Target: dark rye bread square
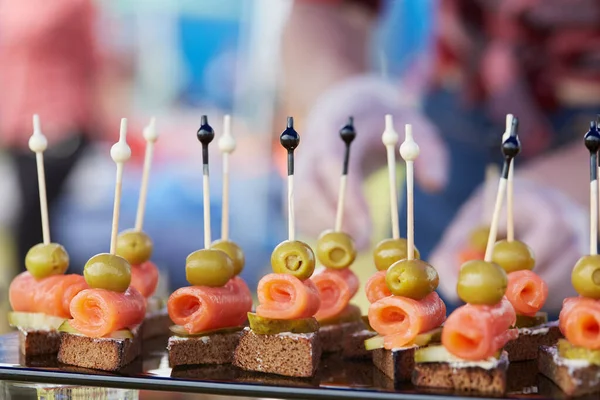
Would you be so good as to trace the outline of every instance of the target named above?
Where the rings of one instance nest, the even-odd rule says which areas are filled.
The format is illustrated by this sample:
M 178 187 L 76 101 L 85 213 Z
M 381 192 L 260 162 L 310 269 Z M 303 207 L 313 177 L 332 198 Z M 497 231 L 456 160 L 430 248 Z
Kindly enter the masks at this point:
M 461 392 L 475 392 L 483 394 L 493 394 L 500 395 L 506 392 L 506 379 L 509 362 L 507 353 L 504 350 L 495 368 L 487 369 L 466 363 L 462 366 L 458 363 L 437 362 L 427 363 L 415 363 L 412 379 L 413 385 L 417 386 L 449 390 Z
M 159 311 L 146 314 L 146 316 L 142 324 L 141 330 L 142 334 L 142 339 L 145 340 L 154 338 L 159 337 L 168 337 L 171 333 L 169 329 L 172 324 L 171 320 L 169 316 L 166 308 L 163 309 Z
M 539 348 L 538 361 L 538 366 L 539 372 L 547 377 L 557 385 L 566 395 L 575 397 L 590 394 L 600 393 L 600 366 L 590 364 L 573 362 L 572 360 L 567 360 L 559 356 L 556 346 L 543 346 Z
M 344 338 L 351 335 L 354 332 L 364 329 L 364 323 L 361 321 L 354 321 L 356 322 L 351 322 L 321 326 L 319 330 L 319 340 L 320 338 L 323 353 L 335 353 L 343 351 Z
M 349 359 L 363 359 L 367 360 L 372 359 L 372 351 L 366 350 L 364 342 L 368 339 L 377 335 L 377 333 L 367 329 L 363 329 L 346 335 L 344 336 L 343 341 L 342 348 L 343 346 L 342 353 L 343 357 Z
M 507 393 L 533 393 L 537 385 L 538 375 L 537 356 L 535 360 L 522 361 L 522 362 L 509 363 L 509 367 L 507 373 Z
M 318 332 L 301 334 L 283 333 L 272 335 L 262 335 L 256 334 L 250 329 L 246 328 L 235 351 L 233 363 L 236 366 L 245 370 L 261 372 L 293 377 L 313 377 L 317 368 L 322 352 L 320 340 Z
M 51 354 L 55 354 L 59 351 L 60 343 L 60 334 L 58 331 L 36 330 L 25 330 L 19 329 L 19 347 L 21 353 L 31 357 Z
M 556 344 L 558 340 L 563 337 L 558 326 L 558 320 L 532 328 L 522 328 L 518 329 L 519 335 L 516 339 L 507 343 L 504 349 L 508 353 L 510 362 L 517 362 L 537 359 L 538 355 L 538 348 L 541 346 L 552 346 Z
M 61 342 L 60 349 L 58 353 L 58 361 L 61 363 L 91 369 L 109 371 L 116 371 L 121 369 L 130 363 L 141 354 L 142 340 L 138 328 L 131 331 L 134 335 L 133 339 L 93 338 L 81 335 L 61 332 Z
M 396 382 L 401 382 L 410 381 L 412 376 L 412 372 L 414 368 L 414 354 L 416 347 L 396 350 L 388 350 L 381 348 L 373 350 L 372 353 L 373 364 L 388 377 Z
M 231 363 L 233 359 L 233 354 L 240 339 L 241 331 L 228 333 L 217 333 L 204 336 L 194 336 L 188 337 L 170 336 L 167 348 L 169 355 L 169 366 L 174 367 L 180 365 L 219 364 L 224 364 Z

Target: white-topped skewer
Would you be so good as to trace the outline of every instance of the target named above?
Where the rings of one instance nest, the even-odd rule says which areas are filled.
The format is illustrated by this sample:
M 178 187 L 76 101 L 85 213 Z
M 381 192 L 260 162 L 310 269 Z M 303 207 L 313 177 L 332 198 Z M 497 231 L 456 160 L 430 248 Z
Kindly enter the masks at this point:
M 120 127 L 120 134 L 119 141 L 112 146 L 110 152 L 111 158 L 116 164 L 116 174 L 115 189 L 113 213 L 110 249 L 110 254 L 116 255 L 117 242 L 121 195 L 122 191 L 122 180 L 124 167 L 124 163 L 130 159 L 131 155 L 131 150 L 126 141 L 127 125 L 127 119 L 122 117 Z
M 382 135 L 382 141 L 386 148 L 387 152 L 387 158 L 390 194 L 390 206 L 392 230 L 392 235 L 393 239 L 400 239 L 399 229 L 398 200 L 396 174 L 396 169 L 395 148 L 399 139 L 399 135 L 395 130 L 393 124 L 393 117 L 389 114 L 385 116 L 385 129 Z
M 405 160 L 406 166 L 407 204 L 407 256 L 408 260 L 413 260 L 415 254 L 414 231 L 414 162 L 419 155 L 420 151 L 418 144 L 413 140 L 412 127 L 410 124 L 406 124 L 405 129 L 405 140 L 400 147 L 400 155 Z
M 507 188 L 507 241 L 511 242 L 514 241 L 514 179 L 515 161 L 513 158 L 508 175 Z M 506 124 L 505 133 L 503 134 L 503 138 L 508 138 L 510 131 L 512 123 L 514 117 L 513 114 L 507 114 L 506 119 Z
M 219 150 L 221 151 L 223 160 L 223 171 L 222 214 L 221 239 L 224 240 L 229 240 L 229 155 L 236 149 L 236 142 L 231 133 L 231 119 L 230 115 L 225 115 L 224 118 L 223 133 L 219 139 L 218 144 Z
M 146 142 L 145 157 L 144 161 L 141 185 L 139 201 L 138 202 L 137 212 L 135 226 L 135 231 L 142 231 L 145 213 L 147 195 L 148 185 L 153 156 L 154 145 L 159 136 L 155 125 L 155 117 L 152 117 L 149 123 L 149 125 L 144 128 L 143 135 Z
M 43 243 L 47 245 L 51 243 L 47 197 L 43 153 L 47 148 L 47 140 L 41 130 L 41 125 L 39 115 L 33 115 L 33 133 L 28 142 L 30 150 L 36 154 L 36 159 L 38 180 L 39 196 L 41 212 L 41 217 L 43 237 Z

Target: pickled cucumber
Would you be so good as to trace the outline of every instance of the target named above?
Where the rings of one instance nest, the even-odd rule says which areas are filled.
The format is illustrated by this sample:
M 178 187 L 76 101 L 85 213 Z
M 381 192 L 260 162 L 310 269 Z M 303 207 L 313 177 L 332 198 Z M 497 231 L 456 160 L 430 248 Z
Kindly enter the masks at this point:
M 369 351 L 377 349 L 385 347 L 384 346 L 384 336 L 377 335 L 368 339 L 364 342 L 365 348 L 368 352 Z
M 440 327 L 424 333 L 418 335 L 412 342 L 408 343 L 405 347 L 419 346 L 426 346 L 432 343 L 440 343 L 441 339 L 442 328 Z M 384 347 L 384 337 L 379 335 L 365 340 L 365 350 L 372 350 Z
M 245 327 L 241 326 L 231 327 L 203 331 L 191 334 L 187 332 L 187 330 L 182 326 L 178 325 L 174 325 L 169 328 L 171 332 L 177 336 L 184 337 L 204 336 L 216 334 L 220 334 L 231 333 L 240 331 Z
M 112 339 L 133 339 L 134 335 L 129 329 L 124 329 L 113 332 L 103 338 Z M 70 324 L 69 320 L 65 320 L 58 329 L 58 331 L 76 335 L 85 336 L 74 328 Z
M 340 314 L 334 317 L 329 318 L 318 321 L 320 326 L 332 325 L 337 324 L 360 321 L 362 317 L 362 314 L 360 308 L 354 305 L 350 305 L 344 309 Z
M 428 346 L 420 348 L 415 351 L 414 358 L 415 363 L 422 363 L 445 362 L 460 362 L 464 360 L 455 356 L 448 351 L 442 344 L 437 346 Z M 499 360 L 502 351 L 498 351 L 494 357 Z M 487 361 L 486 359 L 481 361 Z
M 581 347 L 574 346 L 565 339 L 559 339 L 557 347 L 560 356 L 567 359 L 582 360 L 586 360 L 592 364 L 600 366 L 600 350 L 593 350 Z
M 20 328 L 26 330 L 57 330 L 65 320 L 65 318 L 56 317 L 41 313 L 17 312 L 8 312 L 8 322 L 10 326 Z
M 529 328 L 538 326 L 544 324 L 548 322 L 548 318 L 547 313 L 543 312 L 539 312 L 535 314 L 537 315 L 531 316 L 517 315 L 515 327 L 520 328 Z
M 315 318 L 308 318 L 293 320 L 288 320 L 272 319 L 261 317 L 253 313 L 248 313 L 248 319 L 250 327 L 255 334 L 276 334 L 285 332 L 294 333 L 309 333 L 318 331 L 319 327 L 319 324 Z

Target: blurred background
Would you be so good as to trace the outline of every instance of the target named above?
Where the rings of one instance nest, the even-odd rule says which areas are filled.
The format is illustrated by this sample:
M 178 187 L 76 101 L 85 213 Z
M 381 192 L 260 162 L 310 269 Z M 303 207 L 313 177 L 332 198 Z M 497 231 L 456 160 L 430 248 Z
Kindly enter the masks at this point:
M 467 244 L 470 231 L 484 223 L 481 187 L 487 165 L 500 162 L 499 141 L 508 111 L 520 117 L 524 164 L 523 175 L 538 185 L 523 185 L 519 215 L 541 214 L 542 227 L 524 217 L 516 232 L 527 240 L 550 227 L 564 234 L 535 247 L 546 264 L 540 268 L 558 285 L 585 248 L 585 219 L 580 223 L 587 201 L 585 150 L 579 140 L 598 110 L 600 95 L 599 1 L 579 0 L 564 13 L 566 1 L 392 0 L 58 0 L 50 2 L 4 0 L 0 2 L 0 199 L 0 255 L 2 300 L 6 299 L 10 279 L 23 268 L 24 253 L 41 239 L 35 157 L 27 148 L 32 114 L 38 113 L 50 146 L 45 154 L 52 240 L 65 246 L 71 257 L 70 272 L 80 272 L 88 258 L 109 248 L 115 168 L 108 151 L 117 140 L 120 117 L 129 118 L 128 141 L 134 154 L 125 169 L 120 225 L 121 231 L 134 225 L 144 153 L 143 128 L 154 115 L 160 136 L 155 148 L 144 229 L 154 239 L 154 261 L 162 271 L 161 290 L 164 296 L 185 284 L 185 256 L 203 245 L 201 146 L 195 137 L 203 113 L 219 137 L 224 114 L 230 114 L 237 147 L 231 158 L 230 236 L 247 254 L 243 275 L 252 289 L 270 268 L 270 251 L 286 237 L 285 182 L 278 136 L 285 128 L 286 116 L 293 115 L 302 140 L 298 153 L 297 218 L 302 237 L 313 246 L 320 231 L 333 227 L 343 145 L 337 133 L 349 115 L 354 115 L 358 135 L 353 147 L 345 225 L 362 251 L 354 269 L 364 282 L 373 272 L 372 246 L 390 234 L 389 205 L 385 151 L 381 142 L 385 114 L 393 114 L 401 137 L 404 123 L 412 123 L 422 151 L 417 168 L 416 216 L 417 246 L 425 257 L 435 261 L 441 277 L 456 275 L 457 254 Z M 221 159 L 216 145 L 211 148 L 211 220 L 214 238 L 221 234 Z M 405 218 L 400 204 L 400 224 L 404 235 Z M 364 307 L 367 303 L 361 291 L 356 301 Z M 551 262 L 559 257 L 550 251 L 561 251 L 559 267 Z

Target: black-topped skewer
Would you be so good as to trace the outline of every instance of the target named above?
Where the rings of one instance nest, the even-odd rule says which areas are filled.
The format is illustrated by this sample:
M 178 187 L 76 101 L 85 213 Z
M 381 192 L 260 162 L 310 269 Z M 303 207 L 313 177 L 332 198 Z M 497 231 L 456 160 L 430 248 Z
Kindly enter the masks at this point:
M 351 144 L 354 140 L 356 136 L 356 133 L 353 122 L 353 117 L 350 116 L 346 125 L 341 128 L 339 133 L 342 140 L 345 144 L 345 150 L 342 173 L 340 180 L 340 186 L 339 191 L 336 217 L 334 230 L 340 233 L 343 223 L 343 215 L 347 182 L 347 178 L 349 166 L 350 150 Z
M 209 249 L 211 246 L 210 208 L 209 168 L 209 156 L 208 147 L 214 138 L 215 134 L 213 128 L 208 124 L 208 120 L 206 115 L 201 116 L 201 125 L 197 132 L 197 137 L 202 145 L 203 178 L 203 201 L 204 223 L 204 245 L 205 249 Z
M 294 151 L 298 146 L 300 142 L 300 137 L 293 127 L 293 117 L 287 117 L 287 126 L 280 136 L 280 144 L 287 150 L 288 178 L 288 240 L 293 241 L 295 240 L 295 220 L 293 196 L 294 190 L 293 180 L 294 170 Z
M 584 136 L 584 143 L 590 154 L 590 254 L 595 256 L 598 252 L 597 246 L 598 232 L 598 157 L 598 151 L 600 148 L 600 132 L 598 129 L 598 123 L 595 121 L 591 121 L 589 130 Z

